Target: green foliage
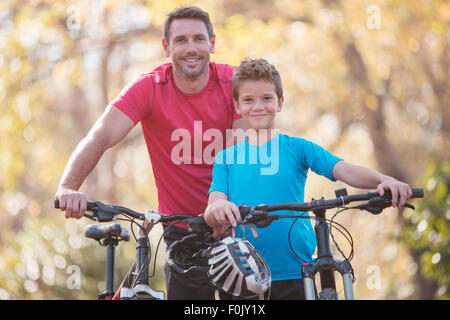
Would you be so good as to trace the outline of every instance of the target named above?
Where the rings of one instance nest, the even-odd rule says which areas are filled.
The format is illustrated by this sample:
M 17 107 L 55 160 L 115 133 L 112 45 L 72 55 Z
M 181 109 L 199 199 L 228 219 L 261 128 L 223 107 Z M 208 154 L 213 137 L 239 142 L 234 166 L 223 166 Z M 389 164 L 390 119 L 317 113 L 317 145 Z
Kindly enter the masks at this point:
M 436 280 L 439 286 L 437 293 L 437 298 L 450 299 L 450 199 L 450 160 L 445 160 L 441 161 L 430 161 L 426 170 L 426 177 L 424 182 L 425 188 L 425 195 L 423 200 L 419 204 L 416 211 L 405 211 L 405 218 L 411 224 L 404 228 L 401 235 L 401 239 L 411 248 L 420 253 L 421 257 L 422 271 L 425 276 Z

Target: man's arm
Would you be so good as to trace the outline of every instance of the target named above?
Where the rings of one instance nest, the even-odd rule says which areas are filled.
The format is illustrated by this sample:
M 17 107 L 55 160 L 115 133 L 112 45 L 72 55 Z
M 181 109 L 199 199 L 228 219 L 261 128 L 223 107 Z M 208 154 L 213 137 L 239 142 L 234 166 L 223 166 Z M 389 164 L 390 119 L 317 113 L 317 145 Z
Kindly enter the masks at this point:
M 80 187 L 86 178 L 95 167 L 105 151 L 116 144 L 123 139 L 134 126 L 134 122 L 121 111 L 112 105 L 108 105 L 105 111 L 92 128 L 86 137 L 80 142 L 71 156 L 67 164 L 57 190 L 56 197 L 60 202 L 60 207 L 62 211 L 66 211 L 66 218 L 81 218 L 85 213 L 87 202 L 87 198 L 85 194 L 78 191 Z
M 392 194 L 392 206 L 395 207 L 403 208 L 406 200 L 410 198 L 412 194 L 412 190 L 408 184 L 399 181 L 394 178 L 380 173 L 374 170 L 364 167 L 351 164 L 344 161 L 339 161 L 334 166 L 332 174 L 334 178 L 356 188 L 367 189 L 376 189 L 380 195 L 383 195 L 385 190 L 390 190 Z

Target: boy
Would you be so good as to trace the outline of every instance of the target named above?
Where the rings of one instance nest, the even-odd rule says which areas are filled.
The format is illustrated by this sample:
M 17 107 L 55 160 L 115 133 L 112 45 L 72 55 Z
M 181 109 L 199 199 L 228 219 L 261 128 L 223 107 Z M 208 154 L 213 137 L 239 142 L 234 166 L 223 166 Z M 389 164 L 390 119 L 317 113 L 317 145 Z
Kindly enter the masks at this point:
M 215 237 L 226 236 L 225 227 L 230 224 L 235 227 L 241 219 L 237 205 L 243 203 L 248 206 L 289 202 L 304 202 L 304 189 L 308 168 L 332 181 L 340 180 L 353 187 L 365 189 L 376 189 L 382 195 L 385 190 L 391 190 L 393 198 L 392 204 L 401 208 L 411 195 L 411 189 L 409 185 L 370 169 L 350 164 L 314 143 L 301 138 L 287 136 L 276 131 L 275 120 L 276 114 L 282 110 L 284 100 L 280 75 L 273 65 L 262 59 L 243 61 L 233 74 L 233 99 L 236 111 L 245 121 L 248 127 L 246 140 L 222 151 L 217 154 L 213 170 L 213 179 L 209 192 L 208 206 L 205 212 L 205 220 L 213 228 Z M 304 299 L 304 291 L 301 276 L 301 266 L 303 262 L 294 255 L 289 245 L 288 235 L 293 219 L 279 219 L 266 228 L 258 229 L 259 238 L 255 239 L 249 229 L 245 232 L 245 238 L 250 241 L 265 259 L 271 271 L 272 277 L 271 299 Z M 291 232 L 291 242 L 295 251 L 302 259 L 312 263 L 316 242 L 311 223 L 308 219 L 298 219 Z M 236 237 L 243 237 L 241 229 L 236 227 Z

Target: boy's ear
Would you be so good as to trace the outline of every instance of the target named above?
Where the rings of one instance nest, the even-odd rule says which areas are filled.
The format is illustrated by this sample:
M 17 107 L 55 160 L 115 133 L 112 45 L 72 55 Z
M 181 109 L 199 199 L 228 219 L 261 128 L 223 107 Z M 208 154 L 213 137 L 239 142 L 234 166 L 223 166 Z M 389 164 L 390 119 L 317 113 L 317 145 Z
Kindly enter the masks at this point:
M 283 96 L 278 99 L 277 112 L 280 112 L 282 109 L 284 101 L 284 97 Z
M 239 109 L 239 105 L 237 101 L 233 98 L 233 102 L 235 109 L 235 110 L 237 114 L 241 114 Z

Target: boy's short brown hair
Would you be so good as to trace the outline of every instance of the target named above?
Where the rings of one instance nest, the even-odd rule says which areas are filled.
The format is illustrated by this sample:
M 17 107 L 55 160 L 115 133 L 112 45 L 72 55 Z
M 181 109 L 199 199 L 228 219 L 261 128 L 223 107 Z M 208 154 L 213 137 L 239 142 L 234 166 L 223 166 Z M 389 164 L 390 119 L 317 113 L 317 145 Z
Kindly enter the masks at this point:
M 281 79 L 280 75 L 276 68 L 272 64 L 268 63 L 265 59 L 244 59 L 240 64 L 235 70 L 232 78 L 233 82 L 233 96 L 236 101 L 238 101 L 239 93 L 239 85 L 242 81 L 249 80 L 265 80 L 273 83 L 275 87 L 275 91 L 279 100 L 283 95 L 283 91 Z
M 169 13 L 164 23 L 163 32 L 163 36 L 167 42 L 169 42 L 170 28 L 173 21 L 177 19 L 194 19 L 202 21 L 205 23 L 209 38 L 211 40 L 214 34 L 212 24 L 208 13 L 197 7 L 193 6 L 183 6 L 175 9 Z

